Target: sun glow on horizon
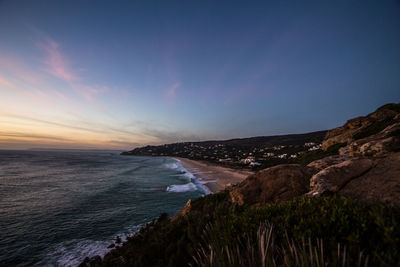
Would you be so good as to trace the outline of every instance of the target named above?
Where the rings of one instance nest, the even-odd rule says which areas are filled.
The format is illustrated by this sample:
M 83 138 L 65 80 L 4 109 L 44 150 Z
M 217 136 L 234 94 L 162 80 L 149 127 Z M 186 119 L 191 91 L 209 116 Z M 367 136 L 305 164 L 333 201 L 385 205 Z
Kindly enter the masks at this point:
M 185 2 L 172 8 L 169 4 L 145 2 L 139 4 L 126 1 L 118 5 L 99 3 L 94 6 L 89 3 L 38 1 L 0 1 L 0 149 L 42 147 L 73 148 L 106 148 L 126 150 L 142 145 L 308 132 L 331 129 L 340 125 L 348 118 L 363 114 L 386 103 L 399 101 L 400 23 L 397 3 L 381 4 L 370 2 L 364 4 L 319 2 L 298 5 L 279 2 L 265 2 L 252 5 L 239 2 Z
M 81 78 L 79 84 L 75 83 L 76 77 L 65 65 L 65 58 L 58 49 L 59 45 L 53 41 L 49 41 L 49 48 L 42 62 L 50 68 L 39 70 L 31 69 L 23 64 L 21 59 L 0 57 L 0 69 L 4 70 L 0 79 L 0 148 L 26 148 L 37 147 L 72 148 L 96 148 L 119 149 L 129 149 L 140 144 L 153 143 L 160 143 L 159 139 L 142 134 L 138 131 L 119 131 L 117 126 L 112 123 L 109 115 L 102 105 L 97 96 L 108 91 L 107 87 L 94 87 L 84 84 Z M 41 44 L 40 48 L 47 47 Z

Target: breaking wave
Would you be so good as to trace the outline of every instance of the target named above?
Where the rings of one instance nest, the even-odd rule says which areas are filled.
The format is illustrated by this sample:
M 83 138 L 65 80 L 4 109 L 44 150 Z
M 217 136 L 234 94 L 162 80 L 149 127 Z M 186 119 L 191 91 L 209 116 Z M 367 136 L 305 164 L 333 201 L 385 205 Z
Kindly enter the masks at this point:
M 170 192 L 185 192 L 194 191 L 198 190 L 197 186 L 194 183 L 190 182 L 190 183 L 179 185 L 171 185 L 167 187 L 167 191 Z
M 195 191 L 199 191 L 205 194 L 209 194 L 212 192 L 203 184 L 207 183 L 197 177 L 192 173 L 188 171 L 184 168 L 179 160 L 175 159 L 173 159 L 177 162 L 170 163 L 166 163 L 164 166 L 167 168 L 176 170 L 179 173 L 175 175 L 177 176 L 184 179 L 181 179 L 185 181 L 188 183 L 182 184 L 177 184 L 169 185 L 166 190 L 168 192 L 175 192 L 175 193 Z
M 49 251 L 46 257 L 41 261 L 33 266 L 64 266 L 68 267 L 77 266 L 87 257 L 91 258 L 95 256 L 100 256 L 102 257 L 109 252 L 113 248 L 108 248 L 112 243 L 113 245 L 117 237 L 117 236 L 121 238 L 121 242 L 125 242 L 129 236 L 133 235 L 138 232 L 143 225 L 132 226 L 124 232 L 121 232 L 117 234 L 112 238 L 108 240 L 91 240 L 83 239 L 79 240 L 75 239 L 68 241 L 63 242 L 57 245 Z

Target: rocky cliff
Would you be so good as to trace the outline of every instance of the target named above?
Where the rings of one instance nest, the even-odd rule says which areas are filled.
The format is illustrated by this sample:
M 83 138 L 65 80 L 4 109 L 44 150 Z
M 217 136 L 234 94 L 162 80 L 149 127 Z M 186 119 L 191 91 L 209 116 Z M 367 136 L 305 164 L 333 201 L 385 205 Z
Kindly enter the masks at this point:
M 328 131 L 322 144 L 322 148 L 326 150 L 331 146 L 339 143 L 350 144 L 358 140 L 363 139 L 370 137 L 370 139 L 376 139 L 376 137 L 371 137 L 380 132 L 389 126 L 400 122 L 400 104 L 388 104 L 379 108 L 374 112 L 368 115 L 355 118 L 348 120 L 345 125 Z
M 389 104 L 366 116 L 350 120 L 344 125 L 328 132 L 324 141 L 325 154 L 308 164 L 283 164 L 259 171 L 229 190 L 188 201 L 184 208 L 171 219 L 165 214 L 147 225 L 121 245 L 116 246 L 102 259 L 98 256 L 82 261 L 81 266 L 264 266 L 258 262 L 244 262 L 252 257 L 245 256 L 244 252 L 248 251 L 250 255 L 261 255 L 257 259 L 271 258 L 271 266 L 316 266 L 325 262 L 324 266 L 338 266 L 338 258 L 343 266 L 397 266 L 400 261 L 400 230 L 397 225 L 400 220 L 400 104 Z M 305 257 L 288 264 L 287 260 L 291 258 L 290 251 L 298 252 Z M 262 232 L 257 226 L 268 224 L 276 231 Z M 264 243 L 269 239 L 267 248 L 275 245 L 277 249 L 266 254 Z M 313 262 L 315 250 L 315 255 L 320 255 L 317 262 Z M 249 238 L 254 236 L 261 237 L 253 242 Z M 247 242 L 240 242 L 241 235 Z M 237 260 L 238 264 L 232 264 L 232 260 Z M 232 247 L 237 241 L 240 245 Z M 242 247 L 248 243 L 247 250 Z
M 351 119 L 344 125 L 327 132 L 322 148 L 327 151 L 330 147 L 340 144 L 339 154 L 327 157 L 311 162 L 306 167 L 294 164 L 280 165 L 260 171 L 233 188 L 230 193 L 232 201 L 240 204 L 255 205 L 261 205 L 267 203 L 275 203 L 285 201 L 305 194 L 311 197 L 317 197 L 328 194 L 335 193 L 341 194 L 355 198 L 359 200 L 372 202 L 376 201 L 400 204 L 400 104 L 390 104 L 383 106 L 367 116 Z

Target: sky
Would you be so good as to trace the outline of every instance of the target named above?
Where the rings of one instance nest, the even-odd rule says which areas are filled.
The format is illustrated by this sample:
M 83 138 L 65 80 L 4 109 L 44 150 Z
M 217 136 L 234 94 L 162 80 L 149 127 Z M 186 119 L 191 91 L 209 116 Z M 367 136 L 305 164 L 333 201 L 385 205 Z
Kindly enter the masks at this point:
M 308 132 L 329 129 L 340 126 L 350 118 L 368 114 L 383 104 L 400 101 L 400 1 L 151 1 L 14 1 L 0 0 L 0 149 L 55 148 L 88 148 L 128 150 L 142 145 Z

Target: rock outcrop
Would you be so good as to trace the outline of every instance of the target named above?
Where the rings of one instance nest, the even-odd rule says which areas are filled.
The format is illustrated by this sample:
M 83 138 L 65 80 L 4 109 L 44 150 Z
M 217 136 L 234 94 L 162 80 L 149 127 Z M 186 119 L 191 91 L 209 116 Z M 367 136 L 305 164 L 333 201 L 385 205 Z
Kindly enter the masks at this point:
M 340 194 L 364 201 L 371 202 L 388 202 L 400 205 L 400 152 L 389 154 L 387 157 L 375 159 L 374 167 L 364 174 L 348 182 L 339 192 Z
M 355 118 L 347 121 L 345 125 L 342 126 L 329 131 L 326 135 L 325 139 L 322 144 L 322 148 L 326 150 L 331 146 L 336 144 L 341 143 L 349 144 L 354 141 L 360 137 L 364 137 L 364 135 L 368 135 L 369 132 L 374 133 L 374 130 L 387 126 L 395 122 L 399 122 L 400 104 L 389 104 L 379 108 L 374 112 L 368 115 Z
M 309 179 L 311 175 L 307 168 L 297 164 L 285 164 L 269 168 L 252 175 L 238 185 L 233 188 L 230 193 L 232 201 L 241 205 L 245 204 L 248 205 L 258 205 L 268 203 L 275 203 L 292 199 L 308 192 L 309 188 Z
M 353 179 L 358 177 L 370 170 L 373 166 L 373 161 L 369 159 L 361 159 L 353 158 L 355 159 L 350 159 L 337 164 L 332 165 L 318 172 L 317 174 L 313 175 L 310 181 L 310 185 L 311 191 L 307 195 L 312 197 L 319 196 L 325 193 L 330 192 L 337 192 L 347 183 Z
M 346 155 L 332 155 L 334 156 L 329 156 L 322 159 L 318 160 L 312 162 L 307 165 L 311 170 L 313 174 L 314 174 L 330 166 L 341 163 L 352 158 Z
M 322 147 L 326 149 L 332 145 L 345 143 L 347 145 L 339 149 L 339 155 L 329 156 L 312 162 L 305 166 L 293 164 L 279 165 L 261 171 L 249 177 L 230 191 L 231 200 L 242 205 L 261 205 L 267 203 L 275 203 L 287 200 L 306 194 L 311 197 L 317 197 L 329 193 L 336 193 L 367 201 L 389 201 L 393 203 L 400 203 L 400 104 L 389 104 L 380 108 L 375 112 L 363 117 L 359 117 L 348 121 L 344 126 L 328 131 Z
M 339 151 L 341 155 L 354 156 L 380 157 L 385 156 L 392 152 L 400 151 L 400 122 L 397 122 L 387 127 L 382 131 L 378 133 L 352 142 L 347 146 L 340 149 Z M 396 119 L 400 118 L 400 116 L 396 116 Z

